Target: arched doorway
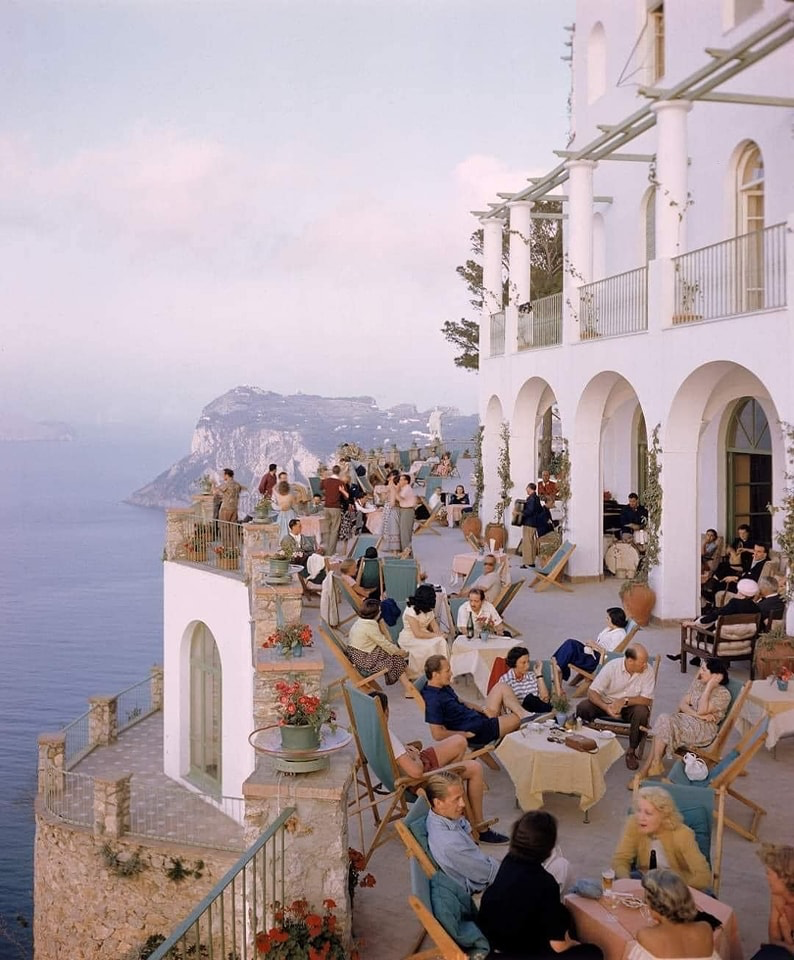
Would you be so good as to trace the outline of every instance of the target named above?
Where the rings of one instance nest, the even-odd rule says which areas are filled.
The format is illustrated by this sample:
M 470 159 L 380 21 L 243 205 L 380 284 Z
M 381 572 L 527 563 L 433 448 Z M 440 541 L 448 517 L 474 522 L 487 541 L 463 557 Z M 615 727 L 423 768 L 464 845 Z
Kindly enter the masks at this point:
M 772 537 L 772 519 L 766 505 L 772 502 L 772 456 L 771 437 L 767 418 L 760 404 L 754 398 L 745 397 L 737 401 L 730 417 L 726 438 L 728 497 L 728 531 L 734 531 L 739 524 L 748 524 L 754 537 L 770 544 Z
M 208 792 L 221 793 L 221 692 L 222 674 L 220 657 L 213 634 L 205 624 L 200 622 L 194 626 L 190 647 L 190 751 L 189 778 Z

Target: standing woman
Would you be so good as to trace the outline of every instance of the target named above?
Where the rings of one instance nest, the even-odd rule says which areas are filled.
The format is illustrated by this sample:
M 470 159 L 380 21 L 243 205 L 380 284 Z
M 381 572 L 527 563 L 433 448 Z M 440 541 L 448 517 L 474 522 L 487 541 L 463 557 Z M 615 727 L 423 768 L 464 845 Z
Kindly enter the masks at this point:
M 277 486 L 274 495 L 274 504 L 278 513 L 279 537 L 279 542 L 289 534 L 289 522 L 297 516 L 293 507 L 294 499 L 291 493 L 289 483 L 285 481 L 280 481 Z
M 380 547 L 381 553 L 399 553 L 400 549 L 399 510 L 397 503 L 397 485 L 399 478 L 399 472 L 395 470 L 389 473 L 385 489 L 384 498 L 382 537 Z
M 339 492 L 342 512 L 342 516 L 338 538 L 342 541 L 347 541 L 353 536 L 356 524 L 356 511 L 354 503 L 354 499 L 351 492 L 349 479 L 343 474 Z

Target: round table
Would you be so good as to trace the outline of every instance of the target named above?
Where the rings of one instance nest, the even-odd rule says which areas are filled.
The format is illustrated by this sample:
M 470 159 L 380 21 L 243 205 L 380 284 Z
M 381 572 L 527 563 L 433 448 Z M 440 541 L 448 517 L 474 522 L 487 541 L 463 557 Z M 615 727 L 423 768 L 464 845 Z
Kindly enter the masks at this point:
M 328 724 L 321 727 L 321 741 L 319 747 L 309 750 L 287 750 L 281 745 L 280 725 L 274 724 L 254 730 L 248 737 L 249 743 L 254 747 L 255 751 L 275 758 L 275 769 L 291 775 L 323 771 L 330 767 L 329 754 L 346 747 L 352 740 L 352 734 L 344 728 L 337 725 L 334 731 Z

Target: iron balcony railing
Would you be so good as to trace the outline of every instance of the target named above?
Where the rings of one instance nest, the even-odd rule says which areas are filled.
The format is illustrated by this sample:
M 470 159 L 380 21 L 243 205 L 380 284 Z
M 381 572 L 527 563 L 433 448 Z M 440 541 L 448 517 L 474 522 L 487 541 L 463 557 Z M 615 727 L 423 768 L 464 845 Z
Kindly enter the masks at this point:
M 532 310 L 528 313 L 519 313 L 518 320 L 518 351 L 552 346 L 562 343 L 562 317 L 563 295 L 559 292 L 532 302 Z
M 180 531 L 180 542 L 177 546 L 179 559 L 217 569 L 234 572 L 241 572 L 243 545 L 243 533 L 242 524 L 218 520 L 205 520 L 194 514 L 187 513 L 179 517 Z
M 152 692 L 152 683 L 151 678 L 147 678 L 128 687 L 116 695 L 117 707 L 117 732 L 120 733 L 147 717 L 158 708 L 153 705 Z
M 583 285 L 579 289 L 579 330 L 580 340 L 618 336 L 647 330 L 647 267 L 642 267 L 592 283 Z
M 150 956 L 150 960 L 182 960 L 202 956 L 239 960 L 253 960 L 257 957 L 256 934 L 273 924 L 274 903 L 285 904 L 285 828 L 296 809 L 290 806 L 273 822 L 192 912 Z
M 786 224 L 781 223 L 680 255 L 673 260 L 675 280 L 673 325 L 678 325 L 780 308 L 786 305 Z
M 505 313 L 502 311 L 491 315 L 490 320 L 490 334 L 491 356 L 499 356 L 504 355 L 505 349 Z

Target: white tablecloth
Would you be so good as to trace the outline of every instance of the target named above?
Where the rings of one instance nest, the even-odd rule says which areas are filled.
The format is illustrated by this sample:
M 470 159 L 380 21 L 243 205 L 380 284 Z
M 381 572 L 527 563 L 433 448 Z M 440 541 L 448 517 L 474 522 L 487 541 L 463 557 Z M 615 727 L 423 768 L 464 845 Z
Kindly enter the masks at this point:
M 794 683 L 790 683 L 788 691 L 780 691 L 775 684 L 770 684 L 769 679 L 753 681 L 750 692 L 743 705 L 737 725 L 742 734 L 761 719 L 767 713 L 770 719 L 766 740 L 766 749 L 773 749 L 782 736 L 794 735 Z
M 464 637 L 457 637 L 452 646 L 450 662 L 453 677 L 467 674 L 471 674 L 478 689 L 483 696 L 487 696 L 487 687 L 494 661 L 499 656 L 504 657 L 514 644 L 511 639 L 491 635 L 488 640 L 484 641 L 478 637 L 470 640 Z

